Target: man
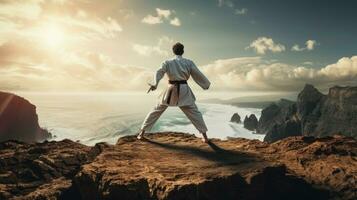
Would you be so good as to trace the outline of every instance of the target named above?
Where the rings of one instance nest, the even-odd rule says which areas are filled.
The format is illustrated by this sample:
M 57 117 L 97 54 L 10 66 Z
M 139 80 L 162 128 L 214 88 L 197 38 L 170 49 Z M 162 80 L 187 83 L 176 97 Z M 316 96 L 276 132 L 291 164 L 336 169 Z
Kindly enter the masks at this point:
M 163 63 L 161 68 L 157 70 L 155 78 L 155 84 L 150 86 L 149 92 L 156 90 L 158 84 L 165 74 L 166 74 L 169 80 L 168 88 L 160 95 L 160 101 L 157 105 L 146 117 L 141 127 L 141 130 L 137 137 L 138 139 L 142 139 L 146 131 L 150 130 L 154 124 L 165 110 L 166 110 L 168 106 L 178 106 L 184 113 L 203 136 L 202 141 L 208 143 L 208 139 L 206 134 L 207 128 L 201 114 L 198 109 L 195 103 L 196 98 L 187 83 L 187 81 L 191 75 L 194 81 L 205 90 L 209 89 L 210 82 L 191 60 L 182 57 L 184 51 L 184 47 L 181 43 L 177 43 L 172 47 L 173 52 L 176 56 L 173 58 L 164 62 Z

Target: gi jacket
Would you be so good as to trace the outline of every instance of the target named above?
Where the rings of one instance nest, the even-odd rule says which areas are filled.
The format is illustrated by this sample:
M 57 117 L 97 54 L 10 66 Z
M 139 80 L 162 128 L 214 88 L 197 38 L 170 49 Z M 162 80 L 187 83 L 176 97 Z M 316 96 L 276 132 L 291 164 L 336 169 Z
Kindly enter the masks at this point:
M 192 61 L 181 56 L 177 56 L 173 58 L 162 63 L 162 67 L 156 71 L 155 80 L 156 87 L 165 74 L 166 74 L 169 80 L 174 81 L 180 81 L 187 80 L 191 77 L 199 86 L 205 90 L 209 89 L 210 83 L 206 77 L 197 67 Z M 168 84 L 167 88 L 163 91 L 159 97 L 159 103 L 170 106 L 182 106 L 193 105 L 196 99 L 191 89 L 188 84 Z M 176 87 L 180 87 L 179 89 Z

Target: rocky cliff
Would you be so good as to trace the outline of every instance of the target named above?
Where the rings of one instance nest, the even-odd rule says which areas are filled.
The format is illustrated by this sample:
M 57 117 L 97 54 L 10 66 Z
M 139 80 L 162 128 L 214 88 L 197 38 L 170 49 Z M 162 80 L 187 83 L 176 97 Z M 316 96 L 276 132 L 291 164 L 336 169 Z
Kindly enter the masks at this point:
M 336 134 L 340 134 L 348 136 L 357 137 L 357 87 L 341 87 L 337 86 L 330 89 L 328 94 L 324 95 L 311 85 L 307 84 L 298 96 L 297 101 L 293 102 L 285 100 L 272 104 L 264 109 L 258 124 L 258 133 L 266 134 L 265 141 L 272 142 L 290 136 L 299 136 L 297 135 L 322 137 Z
M 202 143 L 200 139 L 192 135 L 180 133 L 150 133 L 147 140 L 139 141 L 133 136 L 124 137 L 118 140 L 117 145 L 98 144 L 92 148 L 67 140 L 56 142 L 47 142 L 35 144 L 28 144 L 12 141 L 0 143 L 0 199 L 135 199 L 250 199 L 352 199 L 357 199 L 357 141 L 352 138 L 339 136 L 320 139 L 309 137 L 290 137 L 271 144 L 256 140 L 240 139 L 219 140 L 215 139 L 209 144 Z
M 38 123 L 38 117 L 36 111 L 36 107 L 25 99 L 16 95 L 9 93 L 0 92 L 0 141 L 11 140 L 11 139 L 28 142 L 42 141 L 51 137 L 50 133 L 40 127 Z

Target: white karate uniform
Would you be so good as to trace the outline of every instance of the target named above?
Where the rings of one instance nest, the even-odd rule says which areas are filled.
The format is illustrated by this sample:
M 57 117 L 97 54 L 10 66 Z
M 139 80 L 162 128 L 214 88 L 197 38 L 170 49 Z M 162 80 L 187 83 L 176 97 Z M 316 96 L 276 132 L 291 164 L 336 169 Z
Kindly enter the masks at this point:
M 151 130 L 151 128 L 168 106 L 178 106 L 185 114 L 190 120 L 196 128 L 202 133 L 207 132 L 207 128 L 201 114 L 198 109 L 195 103 L 196 99 L 190 87 L 186 84 L 181 84 L 177 85 L 173 84 L 168 84 L 168 87 L 163 91 L 159 97 L 159 102 L 155 108 L 147 115 L 142 125 L 141 129 L 147 131 Z M 210 82 L 191 60 L 184 58 L 181 56 L 177 56 L 173 58 L 162 63 L 162 67 L 157 70 L 155 77 L 155 85 L 157 86 L 159 82 L 163 77 L 166 74 L 169 80 L 173 81 L 177 81 L 188 80 L 192 76 L 193 80 L 206 91 L 210 87 Z

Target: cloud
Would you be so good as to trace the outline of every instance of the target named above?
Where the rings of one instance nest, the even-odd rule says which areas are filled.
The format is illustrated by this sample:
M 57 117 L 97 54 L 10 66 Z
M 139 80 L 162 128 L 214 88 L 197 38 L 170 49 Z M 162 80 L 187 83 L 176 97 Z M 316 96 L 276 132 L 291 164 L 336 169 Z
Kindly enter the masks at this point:
M 42 9 L 40 5 L 37 2 L 29 0 L 30 1 L 17 2 L 19 1 L 8 2 L 4 2 L 0 3 L 0 13 L 2 17 L 9 18 L 22 18 L 33 19 L 37 19 L 41 13 Z
M 174 42 L 174 40 L 166 36 L 162 36 L 164 37 L 159 38 L 157 44 L 155 45 L 149 45 L 137 44 L 133 44 L 132 49 L 140 55 L 145 56 L 151 56 L 156 55 L 166 57 L 170 55 L 169 51 L 171 47 Z
M 169 19 L 172 13 L 170 10 L 166 10 L 158 8 L 156 8 L 157 14 L 158 16 L 164 18 Z
M 132 49 L 140 55 L 146 56 L 150 56 L 154 54 L 158 55 L 167 56 L 168 54 L 168 52 L 163 50 L 158 46 L 151 46 L 138 44 L 134 44 Z
M 166 10 L 158 8 L 156 8 L 156 15 L 154 16 L 150 14 L 144 17 L 141 21 L 143 23 L 145 23 L 151 25 L 160 24 L 164 22 L 164 21 L 168 21 L 171 25 L 176 26 L 181 26 L 181 22 L 178 17 L 174 17 L 173 14 L 174 16 L 175 11 L 171 10 Z
M 311 65 L 312 67 L 313 63 L 314 62 L 307 61 L 302 63 L 304 65 Z
M 99 39 L 99 40 L 116 37 L 123 29 L 117 20 L 107 14 L 102 17 L 100 13 L 92 14 L 92 10 L 88 8 L 94 5 L 90 2 L 84 1 L 51 1 L 33 0 L 23 1 L 15 0 L 13 1 L 0 1 L 0 24 L 2 28 L 0 32 L 0 37 L 3 40 L 18 38 L 27 38 L 41 42 L 48 28 L 54 25 L 67 33 L 67 37 L 73 42 L 88 40 Z
M 202 71 L 206 74 L 213 84 L 212 84 L 215 89 L 248 91 L 261 91 L 265 90 L 274 91 L 297 91 L 306 83 L 311 83 L 323 89 L 327 89 L 327 88 L 337 84 L 344 85 L 353 85 L 357 84 L 357 55 L 350 58 L 346 57 L 342 58 L 336 63 L 318 69 L 311 67 L 307 67 L 291 65 L 275 61 L 269 61 L 265 60 L 260 57 L 249 57 L 235 58 L 215 61 L 212 63 L 201 67 Z
M 134 11 L 130 9 L 120 9 L 119 12 L 123 18 L 123 19 L 127 20 L 131 18 L 135 15 Z
M 253 49 L 259 54 L 264 54 L 268 51 L 275 52 L 280 52 L 285 51 L 285 46 L 281 44 L 277 43 L 274 42 L 272 38 L 263 37 L 259 37 L 259 38 L 252 42 L 246 49 L 252 48 Z
M 218 5 L 219 7 L 226 6 L 232 8 L 234 7 L 234 3 L 230 0 L 218 0 Z
M 318 71 L 318 75 L 325 77 L 328 77 L 330 81 L 346 80 L 352 80 L 357 83 L 357 56 L 350 57 L 352 58 L 344 57 L 342 58 L 336 63 L 328 65 L 320 70 Z
M 235 10 L 235 14 L 239 15 L 243 15 L 247 14 L 248 10 L 247 8 L 243 8 L 241 9 L 237 9 Z
M 142 21 L 143 23 L 150 24 L 150 25 L 163 23 L 162 19 L 160 18 L 162 17 L 156 16 L 148 15 L 142 19 Z
M 293 51 L 306 51 L 304 50 L 310 51 L 314 49 L 317 43 L 315 40 L 307 40 L 305 43 L 306 46 L 305 47 L 301 47 L 297 44 L 293 45 L 291 49 Z
M 43 91 L 51 90 L 56 91 L 102 91 L 125 90 L 140 90 L 145 89 L 147 80 L 152 76 L 153 70 L 144 67 L 121 65 L 116 64 L 111 58 L 103 54 L 89 51 L 70 51 L 62 50 L 50 51 L 46 48 L 39 46 L 33 41 L 21 39 L 15 42 L 6 42 L 0 46 L 0 89 L 11 89 Z M 212 82 L 212 90 L 257 91 L 296 91 L 301 89 L 305 83 L 311 83 L 323 89 L 337 84 L 342 85 L 357 85 L 357 56 L 341 58 L 335 63 L 320 68 L 292 65 L 274 60 L 266 60 L 261 57 L 243 57 L 228 59 L 221 59 L 200 67 Z M 167 37 L 161 37 L 156 44 L 143 51 L 143 55 L 154 55 L 165 56 L 169 54 L 169 47 L 174 41 Z
M 306 46 L 307 50 L 313 50 L 316 44 L 316 41 L 314 40 L 310 40 L 306 41 Z
M 180 26 L 181 24 L 180 20 L 176 17 L 170 21 L 170 24 L 174 26 Z
M 87 51 L 70 51 L 72 52 L 58 50 L 54 51 L 49 51 L 45 48 L 36 45 L 30 41 L 22 40 L 16 43 L 7 43 L 0 46 L 0 89 L 14 89 L 25 90 L 46 91 L 50 90 L 57 91 L 103 91 L 141 89 L 146 86 L 145 82 L 151 75 L 151 71 L 143 67 L 119 65 L 114 63 L 111 58 L 103 54 Z
M 150 71 L 143 67 L 122 65 L 114 62 L 107 56 L 99 52 L 98 46 L 118 38 L 123 29 L 119 22 L 130 15 L 130 11 L 118 11 L 112 12 L 113 8 L 95 1 L 41 0 L 0 0 L 0 90 L 59 90 L 63 91 L 70 90 L 124 90 L 130 88 L 146 87 L 144 75 Z M 57 42 L 58 46 L 49 46 L 51 42 Z M 145 82 L 140 82 L 141 77 Z
M 306 49 L 304 48 L 302 48 L 298 45 L 296 44 L 292 46 L 291 50 L 294 51 L 302 51 Z
M 227 7 L 235 12 L 234 13 L 234 14 L 239 15 L 246 15 L 248 11 L 248 9 L 246 8 L 240 8 L 236 7 L 234 3 L 232 2 L 234 1 L 228 0 L 218 0 L 218 6 L 221 7 Z

